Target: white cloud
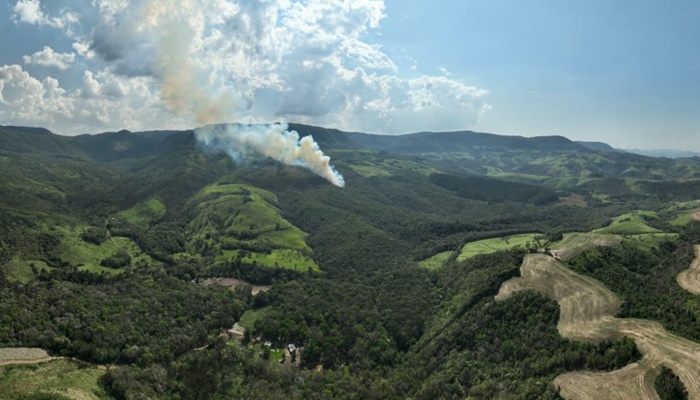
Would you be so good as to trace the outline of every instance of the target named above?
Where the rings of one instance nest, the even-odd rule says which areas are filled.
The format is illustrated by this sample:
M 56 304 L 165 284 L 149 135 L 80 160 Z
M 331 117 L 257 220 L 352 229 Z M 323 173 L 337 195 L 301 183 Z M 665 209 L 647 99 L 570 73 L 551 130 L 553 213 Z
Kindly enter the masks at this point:
M 73 53 L 56 53 L 50 48 L 26 57 L 26 62 L 63 67 L 73 63 L 77 53 L 86 69 L 80 89 L 72 93 L 62 93 L 59 97 L 73 101 L 81 111 L 73 114 L 74 121 L 86 121 L 85 126 L 115 126 L 121 123 L 128 127 L 157 128 L 164 124 L 188 127 L 203 122 L 258 122 L 282 119 L 352 129 L 389 133 L 431 129 L 461 129 L 470 127 L 491 108 L 485 101 L 488 91 L 471 86 L 451 75 L 399 77 L 400 73 L 416 74 L 415 70 L 402 72 L 380 45 L 367 39 L 386 16 L 383 0 L 241 0 L 237 2 L 222 0 L 92 0 L 92 11 L 99 16 L 90 24 L 84 15 L 72 19 L 81 24 L 66 22 L 73 11 L 61 10 L 62 24 L 82 31 L 65 33 L 73 42 Z M 14 9 L 14 21 L 58 26 L 58 19 L 48 16 L 38 0 L 19 0 Z M 159 97 L 167 101 L 174 118 L 159 103 Z M 58 108 L 44 107 L 56 115 Z
M 13 16 L 15 21 L 39 25 L 47 23 L 46 17 L 41 9 L 41 5 L 39 0 L 20 0 L 15 5 L 13 9 Z
M 80 18 L 78 13 L 66 10 L 61 10 L 58 16 L 51 17 L 44 12 L 40 0 L 18 0 L 12 10 L 12 14 L 13 20 L 17 23 L 25 23 L 35 25 L 46 25 L 66 29 L 66 34 L 71 34 L 72 30 L 70 26 L 79 22 Z
M 26 55 L 22 58 L 25 64 L 34 64 L 46 66 L 51 66 L 63 70 L 67 69 L 75 59 L 75 53 L 56 53 L 50 46 L 45 46 L 43 50 L 36 52 L 32 56 Z

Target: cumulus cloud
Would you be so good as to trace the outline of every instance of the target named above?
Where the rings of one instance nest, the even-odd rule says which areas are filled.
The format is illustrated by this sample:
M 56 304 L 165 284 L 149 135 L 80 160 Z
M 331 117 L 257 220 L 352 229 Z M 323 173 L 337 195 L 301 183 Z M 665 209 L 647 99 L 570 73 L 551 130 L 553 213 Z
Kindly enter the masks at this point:
M 22 58 L 25 64 L 32 64 L 55 67 L 62 70 L 66 70 L 75 59 L 75 53 L 56 53 L 50 46 L 45 46 L 43 50 L 36 52 L 31 55 L 26 55 Z
M 469 128 L 491 108 L 486 101 L 488 91 L 472 86 L 451 75 L 432 76 L 418 74 L 416 70 L 402 71 L 380 45 L 371 41 L 370 34 L 380 28 L 381 21 L 388 17 L 383 0 L 180 0 L 92 0 L 89 6 L 97 17 L 92 20 L 80 15 L 80 24 L 67 23 L 71 10 L 63 10 L 54 17 L 47 12 L 38 0 L 19 0 L 13 10 L 13 20 L 27 24 L 80 27 L 80 31 L 72 34 L 74 53 L 56 53 L 48 48 L 25 59 L 26 63 L 51 59 L 54 67 L 69 66 L 77 55 L 88 70 L 78 91 L 62 94 L 62 98 L 102 105 L 99 111 L 88 107 L 93 124 L 133 123 L 138 128 L 157 128 L 164 122 L 190 127 L 195 124 L 223 122 L 265 122 L 282 120 L 331 126 L 346 129 L 388 133 L 424 130 Z M 171 116 L 161 106 L 156 113 L 141 121 L 138 112 L 129 117 L 112 106 L 140 111 L 139 104 L 157 109 L 159 100 L 166 104 Z M 136 94 L 128 88 L 139 84 L 143 91 Z
M 44 25 L 67 29 L 66 33 L 72 33 L 68 26 L 78 23 L 80 18 L 78 13 L 64 9 L 60 11 L 59 15 L 55 16 L 50 16 L 45 13 L 40 0 L 19 0 L 12 9 L 12 18 L 17 23 L 26 23 L 36 25 Z

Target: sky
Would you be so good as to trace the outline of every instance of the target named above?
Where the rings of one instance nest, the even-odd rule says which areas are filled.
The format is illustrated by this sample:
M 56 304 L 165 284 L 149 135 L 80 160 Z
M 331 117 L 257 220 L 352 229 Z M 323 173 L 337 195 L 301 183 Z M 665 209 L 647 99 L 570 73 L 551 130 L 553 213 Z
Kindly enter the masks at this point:
M 0 7 L 0 125 L 43 126 L 57 133 L 71 135 L 121 130 L 187 129 L 211 123 L 230 122 L 250 123 L 299 122 L 352 131 L 393 134 L 423 131 L 469 130 L 523 136 L 562 135 L 575 140 L 602 141 L 620 148 L 700 150 L 700 2 L 693 0 L 585 0 L 480 0 L 236 0 L 9 0 Z

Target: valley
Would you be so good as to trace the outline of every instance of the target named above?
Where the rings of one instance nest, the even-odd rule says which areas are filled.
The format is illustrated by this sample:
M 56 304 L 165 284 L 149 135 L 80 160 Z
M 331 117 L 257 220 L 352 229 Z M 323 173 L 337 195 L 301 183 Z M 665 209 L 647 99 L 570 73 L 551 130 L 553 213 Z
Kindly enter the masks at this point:
M 0 366 L 0 397 L 15 399 L 53 395 L 70 399 L 287 398 L 544 399 L 655 398 L 662 365 L 696 399 L 700 334 L 700 298 L 689 292 L 696 284 L 700 227 L 694 218 L 700 197 L 700 163 L 694 159 L 662 159 L 590 149 L 562 137 L 525 138 L 461 132 L 384 137 L 291 124 L 303 136 L 313 134 L 344 179 L 345 188 L 336 187 L 307 169 L 259 157 L 242 162 L 203 148 L 192 131 L 149 133 L 116 132 L 73 138 L 21 127 L 0 127 L 0 346 L 0 354 L 19 348 L 38 348 L 54 360 L 37 364 Z M 106 371 L 85 365 L 114 365 Z

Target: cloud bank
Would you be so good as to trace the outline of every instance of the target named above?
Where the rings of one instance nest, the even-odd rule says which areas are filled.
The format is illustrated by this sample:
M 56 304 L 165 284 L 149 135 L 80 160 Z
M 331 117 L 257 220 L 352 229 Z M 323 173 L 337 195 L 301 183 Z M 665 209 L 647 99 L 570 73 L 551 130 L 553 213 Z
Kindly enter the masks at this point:
M 29 50 L 23 58 L 0 66 L 0 115 L 0 122 L 42 124 L 65 134 L 116 129 L 188 128 L 194 125 L 228 122 L 259 123 L 283 120 L 380 133 L 469 128 L 490 108 L 486 101 L 487 91 L 448 75 L 425 75 L 412 70 L 402 71 L 380 45 L 372 41 L 387 15 L 382 0 L 243 0 L 236 2 L 221 0 L 144 0 L 140 1 L 100 0 L 64 2 L 20 0 L 11 8 L 14 24 L 53 30 L 72 45 L 65 48 L 54 46 Z M 39 66 L 57 70 L 54 74 L 34 70 Z

